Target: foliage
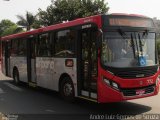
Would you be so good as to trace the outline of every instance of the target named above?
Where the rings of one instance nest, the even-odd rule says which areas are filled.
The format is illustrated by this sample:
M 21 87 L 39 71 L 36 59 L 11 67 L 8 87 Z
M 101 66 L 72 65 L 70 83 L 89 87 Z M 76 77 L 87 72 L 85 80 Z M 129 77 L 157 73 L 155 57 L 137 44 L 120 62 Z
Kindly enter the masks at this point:
M 22 28 L 20 28 L 14 23 L 9 20 L 2 20 L 0 23 L 0 36 L 3 36 L 12 34 L 17 33 L 23 31 Z
M 23 31 L 21 27 L 20 29 L 16 24 L 14 25 L 13 25 L 9 27 L 5 30 L 4 31 L 1 36 L 4 36 L 13 34 L 18 33 Z
M 57 16 L 55 16 L 55 10 L 53 6 L 54 5 L 51 5 L 47 7 L 46 11 L 42 10 L 43 9 L 38 9 L 39 11 L 37 15 L 38 17 L 39 24 L 42 26 L 47 26 L 57 23 L 58 19 L 57 21 Z
M 89 16 L 94 15 L 107 13 L 109 9 L 108 4 L 103 1 L 105 0 L 55 0 L 57 1 L 52 1 L 52 3 L 51 5 L 47 7 L 46 11 L 39 9 L 38 18 L 39 22 L 42 26 L 46 26 L 61 22 L 75 19 Z
M 2 20 L 0 23 L 0 36 L 2 34 L 4 30 L 13 25 L 15 24 L 9 20 Z
M 36 16 L 35 16 L 31 13 L 27 11 L 25 17 L 21 15 L 17 15 L 17 18 L 20 20 L 16 23 L 21 26 L 22 26 L 27 29 L 27 31 L 31 29 L 32 28 L 34 28 L 32 27 L 36 24 L 34 24 L 36 20 Z

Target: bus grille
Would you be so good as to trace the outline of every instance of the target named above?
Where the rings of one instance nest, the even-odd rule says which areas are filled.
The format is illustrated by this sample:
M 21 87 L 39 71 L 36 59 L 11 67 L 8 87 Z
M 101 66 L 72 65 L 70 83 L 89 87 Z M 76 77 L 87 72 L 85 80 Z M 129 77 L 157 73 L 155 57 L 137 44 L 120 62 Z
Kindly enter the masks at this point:
M 135 78 L 148 77 L 152 76 L 157 72 L 157 68 L 153 68 L 155 69 L 147 69 L 139 70 L 135 70 L 121 71 L 116 74 L 115 75 L 122 78 L 126 79 L 133 78 L 134 79 Z
M 136 96 L 137 95 L 136 92 L 138 90 L 144 90 L 145 91 L 144 95 L 147 94 L 153 93 L 155 88 L 155 85 L 150 86 L 141 88 L 131 89 L 122 89 L 122 92 L 124 96 L 133 97 L 131 96 Z

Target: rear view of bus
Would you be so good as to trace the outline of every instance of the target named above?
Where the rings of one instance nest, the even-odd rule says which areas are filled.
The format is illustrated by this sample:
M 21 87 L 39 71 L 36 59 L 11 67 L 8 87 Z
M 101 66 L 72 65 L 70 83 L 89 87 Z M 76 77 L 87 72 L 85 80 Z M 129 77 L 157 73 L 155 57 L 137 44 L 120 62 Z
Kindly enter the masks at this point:
M 152 19 L 143 16 L 135 15 L 118 15 L 113 14 L 108 16 L 102 16 L 102 33 L 103 37 L 102 38 L 101 50 L 99 61 L 99 68 L 98 89 L 98 102 L 113 102 L 132 99 L 141 98 L 158 94 L 159 88 L 159 72 L 158 61 L 156 52 L 156 34 L 154 30 L 154 24 Z

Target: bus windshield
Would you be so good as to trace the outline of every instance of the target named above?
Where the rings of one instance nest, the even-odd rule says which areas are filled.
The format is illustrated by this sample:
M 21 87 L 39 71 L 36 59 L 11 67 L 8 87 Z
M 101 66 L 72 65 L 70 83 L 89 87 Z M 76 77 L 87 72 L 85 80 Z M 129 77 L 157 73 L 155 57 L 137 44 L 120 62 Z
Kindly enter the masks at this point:
M 155 43 L 155 33 L 145 31 L 141 32 L 122 32 L 116 31 L 118 32 L 104 32 L 103 37 L 102 45 L 101 60 L 103 65 L 106 66 L 118 68 L 137 67 L 147 66 L 151 66 L 156 64 Z

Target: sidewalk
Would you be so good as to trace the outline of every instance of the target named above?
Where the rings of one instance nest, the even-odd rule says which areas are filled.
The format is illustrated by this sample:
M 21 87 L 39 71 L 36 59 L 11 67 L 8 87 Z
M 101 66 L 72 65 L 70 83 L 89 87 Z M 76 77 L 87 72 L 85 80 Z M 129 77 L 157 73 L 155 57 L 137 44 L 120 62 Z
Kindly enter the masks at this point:
M 2 73 L 1 68 L 1 63 L 0 66 L 0 80 L 12 80 L 12 78 L 8 77 L 7 77 Z
M 6 77 L 1 71 L 0 69 L 0 80 L 12 80 L 12 78 Z

